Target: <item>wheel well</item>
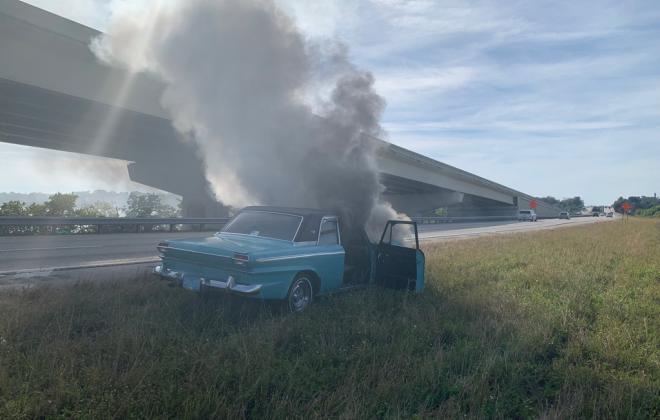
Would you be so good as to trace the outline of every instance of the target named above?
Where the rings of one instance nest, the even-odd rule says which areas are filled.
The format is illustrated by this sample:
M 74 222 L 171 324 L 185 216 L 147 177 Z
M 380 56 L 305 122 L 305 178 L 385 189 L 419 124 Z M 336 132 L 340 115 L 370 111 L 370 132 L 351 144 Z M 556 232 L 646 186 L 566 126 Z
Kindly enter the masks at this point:
M 298 272 L 295 277 L 296 278 L 302 275 L 305 275 L 309 277 L 311 281 L 313 289 L 315 295 L 319 292 L 321 284 L 321 282 L 319 277 L 314 271 L 308 270 Z

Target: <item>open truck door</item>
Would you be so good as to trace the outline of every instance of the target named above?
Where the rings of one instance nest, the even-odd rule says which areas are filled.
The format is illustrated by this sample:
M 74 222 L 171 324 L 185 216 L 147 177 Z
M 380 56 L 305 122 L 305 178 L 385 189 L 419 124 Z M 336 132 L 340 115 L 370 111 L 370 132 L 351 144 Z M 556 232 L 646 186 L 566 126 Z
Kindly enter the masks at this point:
M 389 220 L 386 225 L 380 240 L 376 247 L 376 252 L 374 276 L 376 284 L 387 288 L 420 292 L 424 289 L 425 256 L 419 248 L 419 242 L 417 226 L 416 222 L 407 221 Z

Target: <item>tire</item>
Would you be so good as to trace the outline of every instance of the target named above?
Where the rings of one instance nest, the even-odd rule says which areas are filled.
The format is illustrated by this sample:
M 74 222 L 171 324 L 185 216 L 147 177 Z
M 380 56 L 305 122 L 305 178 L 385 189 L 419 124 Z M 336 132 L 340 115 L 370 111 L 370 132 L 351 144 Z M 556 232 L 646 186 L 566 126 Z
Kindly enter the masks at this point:
M 290 288 L 286 301 L 288 309 L 291 313 L 302 312 L 313 302 L 314 291 L 310 277 L 306 274 L 299 274 L 294 280 Z

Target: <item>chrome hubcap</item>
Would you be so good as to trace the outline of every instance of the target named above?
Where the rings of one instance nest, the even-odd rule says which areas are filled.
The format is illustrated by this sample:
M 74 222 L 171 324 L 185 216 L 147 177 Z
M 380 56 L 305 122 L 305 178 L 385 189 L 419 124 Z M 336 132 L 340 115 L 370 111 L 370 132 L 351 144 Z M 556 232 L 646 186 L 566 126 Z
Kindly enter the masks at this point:
M 290 298 L 290 306 L 293 311 L 298 312 L 302 311 L 311 302 L 312 296 L 312 290 L 311 285 L 308 279 L 304 278 L 301 278 L 296 281 L 291 291 Z

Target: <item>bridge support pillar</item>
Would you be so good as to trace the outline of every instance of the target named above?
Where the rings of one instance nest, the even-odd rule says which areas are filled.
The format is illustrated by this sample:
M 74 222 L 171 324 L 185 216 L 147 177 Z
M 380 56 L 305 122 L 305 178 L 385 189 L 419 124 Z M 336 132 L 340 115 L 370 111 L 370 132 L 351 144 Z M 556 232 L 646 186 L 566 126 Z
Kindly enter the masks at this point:
M 128 165 L 129 176 L 132 181 L 182 196 L 182 217 L 228 217 L 228 207 L 217 201 L 211 192 L 203 170 L 203 163 L 197 159 L 183 156 L 173 162 L 147 161 L 134 162 Z
M 214 218 L 221 217 L 228 217 L 228 208 L 215 200 L 208 193 L 204 195 L 188 194 L 184 193 L 182 197 L 182 217 L 210 217 Z

